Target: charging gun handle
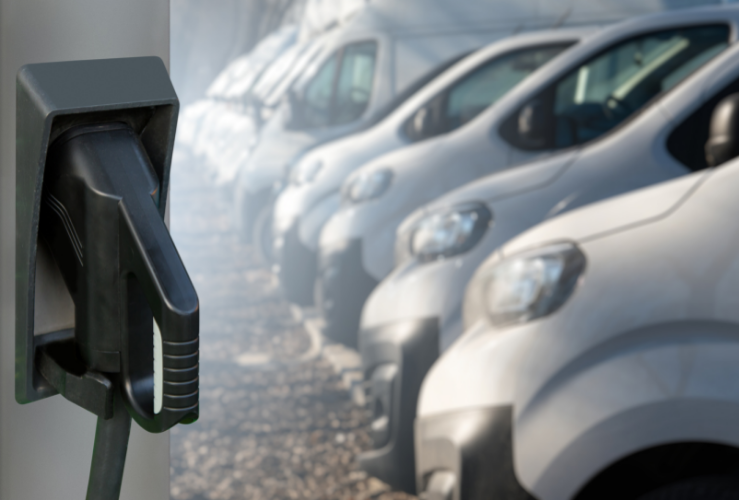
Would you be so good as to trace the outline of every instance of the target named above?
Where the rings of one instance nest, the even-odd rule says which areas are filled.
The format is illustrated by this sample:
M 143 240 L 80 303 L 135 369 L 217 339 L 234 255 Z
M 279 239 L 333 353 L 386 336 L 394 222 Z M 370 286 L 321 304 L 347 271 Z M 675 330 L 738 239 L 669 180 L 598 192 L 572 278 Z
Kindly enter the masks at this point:
M 123 320 L 129 323 L 121 345 L 121 387 L 125 394 L 125 401 L 133 417 L 139 425 L 149 432 L 164 432 L 177 423 L 188 423 L 197 420 L 199 407 L 198 379 L 199 343 L 199 305 L 197 295 L 158 208 L 159 187 L 153 194 L 146 180 L 154 175 L 153 169 L 137 137 L 129 130 L 110 133 L 108 143 L 96 153 L 106 173 L 116 186 L 116 194 L 120 197 L 118 222 L 121 295 L 123 302 Z M 152 340 L 154 349 L 154 405 L 151 400 L 151 359 Z M 155 323 L 141 311 L 151 311 Z

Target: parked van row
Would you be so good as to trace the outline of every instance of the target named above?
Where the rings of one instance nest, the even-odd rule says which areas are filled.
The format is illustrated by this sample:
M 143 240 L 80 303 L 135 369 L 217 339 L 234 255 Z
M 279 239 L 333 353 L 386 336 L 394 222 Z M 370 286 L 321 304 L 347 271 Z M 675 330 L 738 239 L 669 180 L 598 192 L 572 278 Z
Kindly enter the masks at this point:
M 736 498 L 739 434 L 734 423 L 739 406 L 736 384 L 737 328 L 737 229 L 733 219 L 739 160 L 739 97 L 736 71 L 722 79 L 734 92 L 718 102 L 708 94 L 689 119 L 712 107 L 711 133 L 704 147 L 708 169 L 573 211 L 536 226 L 499 248 L 479 267 L 467 288 L 464 303 L 465 334 L 435 363 L 422 387 L 416 423 L 417 480 L 420 489 L 441 498 L 479 498 L 480 491 L 492 498 L 630 498 L 659 499 Z
M 318 255 L 319 235 L 324 225 L 341 207 L 341 185 L 354 170 L 376 157 L 450 132 L 469 122 L 536 69 L 579 40 L 588 31 L 568 29 L 514 36 L 480 50 L 458 62 L 433 80 L 406 100 L 380 124 L 360 134 L 356 134 L 307 153 L 292 172 L 290 183 L 278 198 L 275 210 L 273 237 L 275 248 L 275 260 L 285 294 L 295 304 L 312 305 Z M 354 194 L 350 187 L 347 195 L 357 200 L 367 188 L 364 184 L 375 182 L 373 190 L 386 189 L 389 178 L 383 180 L 381 172 L 376 179 L 355 181 Z M 336 329 L 349 332 L 345 325 L 336 325 Z M 360 292 L 354 282 L 353 291 Z M 357 299 L 355 309 L 363 300 Z M 351 344 L 351 338 L 342 340 Z
M 227 183 L 237 170 L 239 162 L 244 160 L 257 138 L 262 110 L 258 104 L 267 98 L 266 91 L 259 97 L 258 87 L 265 89 L 269 83 L 283 85 L 289 81 L 284 71 L 276 72 L 281 66 L 281 61 L 290 58 L 297 46 L 298 28 L 294 26 L 285 26 L 266 37 L 251 52 L 236 59 L 225 68 L 208 88 L 205 97 L 183 108 L 179 121 L 178 142 L 203 164 L 217 184 Z
M 310 76 L 294 84 L 282 107 L 265 126 L 248 158 L 239 169 L 234 191 L 234 225 L 247 241 L 253 241 L 267 260 L 271 260 L 272 244 L 266 224 L 272 225 L 272 212 L 275 200 L 289 181 L 290 174 L 310 151 L 323 144 L 366 130 L 382 121 L 440 66 L 489 43 L 514 34 L 554 27 L 558 28 L 606 23 L 640 14 L 672 8 L 672 4 L 661 1 L 607 0 L 596 4 L 554 0 L 540 6 L 538 1 L 474 0 L 461 3 L 447 0 L 413 0 L 400 3 L 392 0 L 374 0 L 355 10 L 334 29 L 335 35 L 325 48 Z M 679 5 L 715 3 L 715 0 L 690 0 Z M 375 150 L 375 157 L 387 151 Z
M 480 24 L 480 37 L 455 45 L 442 36 L 445 53 L 426 39 L 416 44 L 408 33 L 432 33 L 448 18 L 432 13 L 465 8 L 437 2 L 415 17 L 413 8 L 374 2 L 354 13 L 352 34 L 336 29 L 331 47 L 316 58 L 315 72 L 294 84 L 265 127 L 233 186 L 237 224 L 275 271 L 288 301 L 319 312 L 326 338 L 359 348 L 366 381 L 373 447 L 358 458 L 363 469 L 398 489 L 436 499 L 739 498 L 739 437 L 734 416 L 739 410 L 732 357 L 739 328 L 736 316 L 734 229 L 731 219 L 733 171 L 739 172 L 739 22 L 739 6 L 620 2 L 526 11 L 526 1 L 509 11 L 522 28 L 508 31 Z M 480 21 L 493 3 L 480 1 L 464 22 Z M 424 54 L 425 65 L 399 57 L 405 49 Z M 512 3 L 494 0 L 503 16 Z M 398 83 L 399 68 L 410 72 Z
M 280 115 L 268 122 L 248 160 L 240 169 L 234 192 L 234 219 L 237 230 L 249 241 L 253 241 L 268 259 L 271 254 L 272 208 L 275 200 L 287 182 L 295 165 L 306 152 L 322 144 L 362 131 L 381 121 L 413 92 L 433 74 L 435 68 L 513 31 L 517 20 L 539 22 L 526 5 L 499 0 L 475 0 L 455 6 L 453 17 L 447 12 L 451 5 L 447 0 L 414 0 L 401 3 L 391 0 L 376 0 L 365 5 L 339 27 L 310 78 L 293 86 L 286 99 Z
M 585 139 L 566 146 L 514 169 L 486 177 L 458 189 L 421 208 L 405 220 L 397 230 L 397 266 L 367 300 L 361 322 L 360 345 L 373 397 L 382 398 L 384 404 L 374 404 L 374 422 L 387 421 L 389 430 L 394 429 L 397 441 L 385 448 L 387 454 L 413 453 L 412 424 L 421 378 L 409 388 L 407 370 L 417 373 L 426 369 L 462 334 L 462 299 L 466 286 L 475 270 L 488 255 L 512 237 L 553 216 L 602 199 L 701 170 L 708 166 L 701 155 L 708 132 L 708 120 L 717 101 L 739 89 L 738 53 L 728 49 L 733 31 L 715 12 L 677 14 L 661 17 L 659 26 L 651 23 L 656 19 L 635 20 L 626 25 L 634 29 L 604 52 L 602 45 L 593 52 L 599 55 L 564 66 L 553 75 L 554 86 L 543 84 L 505 113 L 504 120 L 517 119 L 520 137 L 540 125 L 527 128 L 525 117 L 533 105 L 524 103 L 543 99 L 548 93 L 566 101 L 552 104 L 552 110 L 563 110 L 554 120 L 577 115 L 578 108 L 589 108 L 595 116 L 582 123 L 592 124 Z M 644 54 L 648 60 L 658 59 L 661 64 L 633 64 L 638 48 L 652 45 L 654 52 Z M 624 114 L 607 116 L 611 93 L 622 97 Z M 615 59 L 627 62 L 620 69 L 606 74 L 602 69 Z M 572 85 L 587 70 L 589 89 Z M 615 25 L 594 36 L 603 39 L 621 28 Z M 677 44 L 697 50 L 691 54 L 669 49 Z M 388 364 L 394 366 L 396 374 L 388 376 Z M 390 352 L 409 353 L 399 358 Z M 690 72 L 685 72 L 685 65 L 693 66 Z M 630 86 L 630 98 L 623 89 Z M 675 74 L 686 78 L 682 84 Z M 535 119 L 553 120 L 545 115 Z

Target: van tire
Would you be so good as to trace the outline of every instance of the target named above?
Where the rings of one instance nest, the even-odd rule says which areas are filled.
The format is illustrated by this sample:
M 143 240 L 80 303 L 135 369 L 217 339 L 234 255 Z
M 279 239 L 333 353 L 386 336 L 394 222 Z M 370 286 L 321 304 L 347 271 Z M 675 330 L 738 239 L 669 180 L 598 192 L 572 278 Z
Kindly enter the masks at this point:
M 736 478 L 724 476 L 708 476 L 704 477 L 693 478 L 669 484 L 639 497 L 638 500 L 739 500 L 739 482 Z

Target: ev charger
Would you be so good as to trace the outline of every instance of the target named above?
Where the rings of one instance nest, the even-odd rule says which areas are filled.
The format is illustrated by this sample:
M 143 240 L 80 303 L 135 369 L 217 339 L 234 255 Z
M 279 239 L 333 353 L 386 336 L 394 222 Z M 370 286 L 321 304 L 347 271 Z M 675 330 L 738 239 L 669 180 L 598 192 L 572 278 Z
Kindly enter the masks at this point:
M 16 399 L 21 405 L 59 394 L 98 416 L 87 500 L 116 500 L 119 496 L 132 418 L 148 432 L 164 432 L 178 423 L 193 423 L 199 415 L 198 372 L 199 308 L 197 295 L 164 222 L 171 161 L 179 103 L 162 60 L 152 57 L 33 64 L 22 67 L 17 77 L 16 354 Z

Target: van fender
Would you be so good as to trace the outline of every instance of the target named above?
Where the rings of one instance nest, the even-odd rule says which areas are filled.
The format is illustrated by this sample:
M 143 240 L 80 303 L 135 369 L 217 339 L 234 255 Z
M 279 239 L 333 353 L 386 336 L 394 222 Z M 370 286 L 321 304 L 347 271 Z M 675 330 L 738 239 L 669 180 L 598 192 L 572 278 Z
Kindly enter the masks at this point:
M 300 220 L 299 236 L 302 243 L 308 248 L 314 251 L 318 250 L 319 239 L 321 231 L 332 215 L 339 211 L 341 204 L 341 195 L 339 191 L 332 191 L 317 201 L 311 206 L 307 208 Z
M 658 445 L 682 442 L 708 442 L 739 447 L 739 324 L 707 320 L 694 320 L 658 324 L 621 334 L 580 353 L 544 382 L 527 401 L 516 401 L 513 432 L 515 469 L 522 484 L 537 497 L 549 500 L 570 499 L 594 477 L 613 463 L 632 454 Z

